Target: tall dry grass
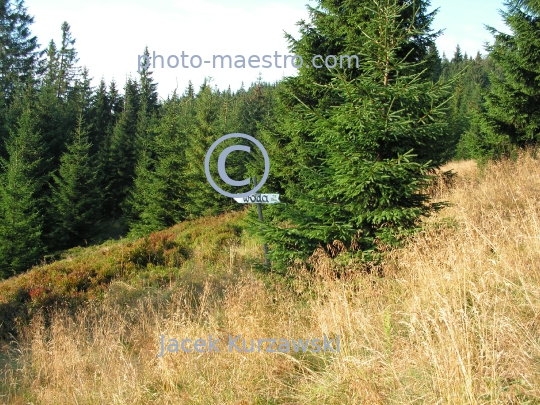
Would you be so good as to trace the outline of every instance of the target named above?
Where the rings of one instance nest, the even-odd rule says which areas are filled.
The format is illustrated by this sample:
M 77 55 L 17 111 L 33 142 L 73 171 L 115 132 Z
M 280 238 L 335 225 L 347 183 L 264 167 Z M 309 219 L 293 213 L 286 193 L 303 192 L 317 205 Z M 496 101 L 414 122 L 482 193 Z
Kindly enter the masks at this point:
M 332 261 L 320 255 L 314 257 L 316 276 L 294 268 L 295 280 L 289 284 L 279 277 L 252 272 L 244 258 L 260 249 L 254 241 L 229 247 L 223 254 L 222 266 L 230 277 L 204 276 L 202 290 L 176 285 L 168 301 L 142 296 L 135 301 L 119 301 L 117 293 L 130 288 L 116 282 L 103 302 L 82 309 L 75 318 L 58 312 L 49 326 L 37 316 L 18 342 L 11 345 L 0 387 L 3 402 L 13 404 L 449 404 L 540 404 L 540 166 L 529 154 L 517 160 L 490 164 L 480 177 L 471 161 L 454 164 L 459 176 L 454 188 L 440 195 L 453 204 L 426 223 L 426 229 L 401 250 L 390 253 L 381 277 L 371 274 L 359 274 L 341 280 L 331 276 Z M 297 338 L 341 335 L 341 353 L 172 353 L 158 359 L 160 334 L 176 339 L 243 334 L 247 338 Z

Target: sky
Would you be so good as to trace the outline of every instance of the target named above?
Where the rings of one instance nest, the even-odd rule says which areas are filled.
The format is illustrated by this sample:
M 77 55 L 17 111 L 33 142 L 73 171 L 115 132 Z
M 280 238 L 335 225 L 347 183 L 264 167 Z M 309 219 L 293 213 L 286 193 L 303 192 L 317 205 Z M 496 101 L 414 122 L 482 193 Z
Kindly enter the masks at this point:
M 62 21 L 67 21 L 70 25 L 79 59 L 79 65 L 88 67 L 95 86 L 103 76 L 107 83 L 113 78 L 121 88 L 129 74 L 136 77 L 139 57 L 147 45 L 151 55 L 163 55 L 164 68 L 158 58 L 153 76 L 158 85 L 159 96 L 165 98 L 175 89 L 183 93 L 190 79 L 197 88 L 208 76 L 217 88 L 237 90 L 243 84 L 246 88 L 260 76 L 264 81 L 273 82 L 296 72 L 289 59 L 287 68 L 283 68 L 283 57 L 279 58 L 276 66 L 275 52 L 279 55 L 289 54 L 284 31 L 298 38 L 297 21 L 308 18 L 306 4 L 315 6 L 316 2 L 311 0 L 192 0 L 25 0 L 28 13 L 34 17 L 34 23 L 31 27 L 32 33 L 37 36 L 41 46 L 45 48 L 51 39 L 60 43 Z M 502 0 L 431 0 L 432 9 L 440 8 L 432 28 L 446 30 L 437 41 L 438 50 L 451 57 L 458 42 L 464 52 L 474 56 L 479 51 L 485 54 L 484 43 L 493 39 L 483 24 L 488 24 L 500 30 L 506 30 L 498 11 L 502 7 Z M 222 68 L 218 58 L 216 67 L 212 67 L 213 55 L 231 55 L 233 65 L 237 55 L 244 55 L 246 62 L 246 68 Z M 272 67 L 264 68 L 253 59 L 251 68 L 247 62 L 250 55 L 271 55 Z M 178 58 L 178 68 L 168 67 L 167 60 L 173 54 Z M 170 66 L 175 66 L 176 60 L 173 55 L 169 60 Z M 181 53 L 188 55 L 183 61 L 186 67 L 182 67 Z

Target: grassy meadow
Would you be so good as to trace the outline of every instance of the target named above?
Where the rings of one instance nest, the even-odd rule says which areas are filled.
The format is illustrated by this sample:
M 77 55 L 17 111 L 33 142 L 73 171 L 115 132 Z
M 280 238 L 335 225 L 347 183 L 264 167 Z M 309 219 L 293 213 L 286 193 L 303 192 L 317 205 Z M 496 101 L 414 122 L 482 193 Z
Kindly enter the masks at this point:
M 337 278 L 333 261 L 320 251 L 312 255 L 313 273 L 299 265 L 289 269 L 289 275 L 270 273 L 259 266 L 264 261 L 260 242 L 243 231 L 245 211 L 187 222 L 138 240 L 110 241 L 102 245 L 68 250 L 61 259 L 0 283 L 0 333 L 2 349 L 0 360 L 0 404 L 356 404 L 540 404 L 540 164 L 530 153 L 479 168 L 470 160 L 446 165 L 457 173 L 451 184 L 441 183 L 431 191 L 434 198 L 450 202 L 449 206 L 425 221 L 424 228 L 401 249 L 388 252 L 379 272 L 351 266 Z M 241 353 L 168 353 L 158 359 L 161 335 L 173 338 L 205 338 L 210 334 L 225 341 L 228 335 L 243 335 L 246 339 L 270 337 L 292 339 L 340 335 L 341 352 Z

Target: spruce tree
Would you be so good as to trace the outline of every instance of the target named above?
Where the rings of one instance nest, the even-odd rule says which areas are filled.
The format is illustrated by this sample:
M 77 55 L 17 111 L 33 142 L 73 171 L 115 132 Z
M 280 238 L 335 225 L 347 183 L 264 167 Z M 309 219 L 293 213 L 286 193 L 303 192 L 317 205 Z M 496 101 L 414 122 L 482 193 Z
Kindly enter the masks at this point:
M 540 3 L 535 0 L 509 0 L 505 2 L 506 9 L 500 13 L 511 31 L 511 35 L 501 32 L 492 27 L 488 27 L 490 32 L 494 35 L 495 43 L 487 48 L 497 70 L 490 75 L 491 87 L 486 97 L 485 111 L 480 120 L 479 142 L 485 156 L 494 157 L 509 153 L 514 146 L 523 147 L 529 145 L 537 145 L 540 137 L 540 64 L 540 44 L 538 40 L 540 36 Z
M 267 208 L 274 225 L 266 227 L 265 235 L 272 247 L 272 256 L 277 265 L 285 266 L 296 258 L 306 259 L 318 246 L 327 249 L 337 239 L 351 251 L 365 252 L 399 242 L 400 238 L 416 228 L 421 217 L 436 207 L 423 191 L 429 182 L 429 172 L 444 161 L 444 147 L 447 143 L 444 116 L 449 90 L 440 82 L 434 83 L 430 71 L 432 62 L 427 56 L 421 61 L 403 59 L 403 49 L 413 50 L 418 44 L 427 43 L 432 38 L 425 16 L 419 19 L 415 11 L 422 12 L 421 1 L 415 4 L 420 8 L 411 10 L 411 3 L 392 0 L 358 3 L 355 10 L 358 14 L 347 17 L 359 21 L 357 28 L 362 41 L 355 42 L 361 57 L 358 76 L 339 68 L 327 70 L 327 83 L 320 89 L 331 105 L 295 105 L 290 109 L 283 108 L 281 132 L 299 148 L 287 148 L 288 157 L 277 160 L 276 171 L 289 170 L 281 166 L 288 161 L 295 161 L 295 167 L 287 173 L 292 178 L 281 184 L 284 188 L 283 205 Z M 276 138 L 272 132 L 266 138 L 272 143 L 272 159 L 283 156 L 279 133 Z M 353 42 L 355 37 L 344 37 L 341 42 Z
M 91 111 L 94 94 L 94 89 L 91 85 L 91 81 L 92 79 L 87 68 L 83 67 L 81 74 L 74 81 L 73 88 L 68 97 L 67 102 L 70 110 L 69 115 L 76 118 L 73 127 L 78 126 L 80 117 L 82 115 L 84 121 L 89 123 L 91 116 Z
M 456 147 L 455 159 L 461 159 L 482 158 L 483 153 L 480 147 L 480 139 L 478 135 L 482 124 L 481 113 L 484 109 L 485 95 L 489 90 L 490 86 L 489 74 L 493 69 L 492 62 L 489 57 L 482 57 L 479 52 L 474 59 L 469 60 L 466 64 L 466 69 L 463 76 L 456 82 L 460 84 L 459 95 L 451 103 L 452 107 L 449 112 L 449 129 L 453 134 L 454 139 L 458 140 Z M 457 85 L 454 89 L 455 95 Z
M 138 114 L 140 106 L 140 96 L 138 83 L 130 78 L 128 78 L 125 88 L 123 111 L 119 115 L 119 117 L 115 124 L 107 151 L 107 158 L 104 170 L 105 213 L 112 218 L 117 219 L 121 217 L 124 209 L 123 205 L 128 194 L 133 184 L 133 180 L 135 176 L 135 168 L 137 164 L 136 135 L 138 118 Z
M 129 227 L 131 235 L 141 235 L 147 232 L 152 232 L 163 228 L 164 227 L 159 218 L 159 214 L 156 213 L 152 203 L 157 198 L 157 193 L 154 189 L 156 182 L 155 166 L 156 161 L 150 156 L 154 154 L 148 149 L 145 149 L 140 153 L 137 165 L 135 169 L 135 177 L 133 186 L 126 200 L 127 205 L 126 216 L 126 221 Z
M 0 42 L 2 45 L 2 51 L 0 55 L 0 92 L 2 92 L 3 97 L 9 104 L 12 100 L 16 85 L 24 84 L 30 79 L 34 79 L 34 75 L 38 72 L 39 53 L 38 48 L 37 37 L 31 35 L 30 26 L 34 22 L 33 17 L 27 14 L 27 9 L 24 4 L 24 0 L 4 0 L 0 2 Z
M 150 116 L 157 112 L 159 106 L 158 102 L 157 83 L 154 83 L 153 74 L 149 67 L 145 66 L 141 70 L 139 74 L 140 76 L 140 88 L 141 110 Z M 143 53 L 144 56 L 148 61 L 150 57 L 148 47 L 146 47 Z
M 36 120 L 32 111 L 27 105 L 19 119 L 16 132 L 12 132 L 7 145 L 9 160 L 3 162 L 5 172 L 0 177 L 0 277 L 7 277 L 27 269 L 36 263 L 45 251 L 45 247 L 42 238 L 43 216 L 43 199 L 41 193 L 43 185 L 46 180 L 42 174 L 41 166 L 47 166 L 47 155 L 43 140 L 40 133 L 37 129 Z
M 157 84 L 153 82 L 152 73 L 149 69 L 149 66 L 144 66 L 140 72 L 140 82 L 139 86 L 140 90 L 140 106 L 137 119 L 136 140 L 136 146 L 137 156 L 144 151 L 149 152 L 148 148 L 151 141 L 152 134 L 150 128 L 156 125 L 158 111 L 159 109 L 157 89 Z M 148 48 L 146 47 L 143 53 L 147 61 L 150 59 Z
M 71 141 L 69 135 L 75 130 L 77 123 L 77 117 L 81 107 L 80 103 L 84 104 L 85 112 L 89 108 L 92 91 L 90 87 L 90 80 L 87 69 L 80 75 L 80 70 L 76 65 L 78 60 L 69 24 L 65 22 L 61 25 L 62 35 L 62 41 L 59 49 L 52 40 L 46 52 L 47 58 L 39 89 L 39 95 L 37 105 L 39 125 L 53 155 L 53 165 L 55 169 L 59 166 L 59 160 L 65 150 L 65 145 Z
M 99 151 L 106 146 L 107 140 L 109 139 L 112 132 L 113 124 L 113 116 L 111 100 L 107 90 L 106 82 L 102 79 L 93 97 L 89 114 L 89 120 L 90 124 L 89 133 L 89 140 L 92 145 L 90 152 L 90 155 L 99 157 Z
M 453 59 L 451 60 L 451 64 L 452 63 L 459 67 L 459 65 L 465 61 L 466 61 L 466 57 L 465 59 L 462 52 L 461 53 L 461 48 L 459 44 L 458 44 L 454 53 Z
M 186 147 L 188 140 L 185 122 L 187 117 L 190 113 L 190 106 L 191 100 L 178 98 L 175 92 L 172 97 L 166 101 L 163 107 L 164 114 L 155 130 L 156 135 L 153 139 L 151 145 L 151 151 L 145 150 L 140 159 L 137 167 L 134 188 L 129 201 L 131 206 L 130 230 L 132 234 L 138 235 L 166 228 L 184 220 L 187 216 L 186 211 L 187 194 L 186 185 Z
M 108 94 L 109 96 L 111 109 L 114 119 L 113 121 L 116 122 L 123 110 L 124 102 L 124 98 L 119 92 L 116 86 L 116 83 L 113 79 L 109 85 Z
M 72 37 L 70 25 L 65 21 L 61 25 L 62 38 L 57 57 L 58 69 L 56 79 L 57 95 L 61 98 L 66 98 L 74 82 L 79 74 L 79 68 L 75 67 L 78 60 L 77 56 L 77 52 L 74 47 L 76 40 Z
M 23 0 L 2 0 L 0 4 L 0 43 L 2 47 L 0 54 L 0 158 L 8 158 L 5 148 L 5 143 L 10 135 L 9 129 L 13 128 L 19 115 L 9 116 L 13 111 L 8 111 L 14 101 L 17 92 L 23 92 L 26 84 L 35 85 L 36 76 L 39 72 L 39 60 L 40 54 L 38 50 L 37 37 L 31 35 L 30 27 L 34 19 L 28 14 Z
M 90 114 L 90 118 L 89 139 L 92 145 L 90 153 L 95 159 L 98 169 L 98 177 L 103 200 L 102 207 L 102 218 L 110 218 L 118 215 L 111 213 L 111 208 L 115 205 L 111 198 L 112 196 L 107 190 L 113 178 L 111 154 L 111 148 L 114 129 L 119 118 L 122 114 L 122 106 L 123 98 L 118 93 L 115 82 L 113 80 L 107 89 L 104 81 L 102 80 L 94 97 Z
M 71 246 L 88 240 L 96 233 L 101 207 L 101 197 L 98 185 L 97 169 L 90 155 L 91 144 L 88 140 L 88 132 L 84 126 L 81 112 L 76 130 L 74 134 L 72 143 L 67 146 L 67 150 L 61 158 L 61 164 L 57 175 L 54 175 L 53 195 L 51 201 L 54 208 L 57 228 L 56 229 L 57 240 Z
M 339 68 L 341 75 L 351 80 L 364 74 L 362 66 L 357 66 L 355 55 L 361 58 L 365 48 L 366 35 L 362 28 L 367 23 L 372 20 L 374 14 L 369 5 L 377 6 L 372 1 L 318 0 L 316 7 L 309 6 L 310 22 L 302 21 L 298 23 L 301 36 L 298 40 L 290 35 L 286 35 L 291 53 L 301 56 L 304 62 L 295 77 L 288 77 L 279 84 L 277 91 L 280 101 L 275 111 L 275 124 L 266 131 L 265 143 L 276 150 L 272 161 L 271 178 L 267 185 L 274 190 L 282 193 L 288 185 L 296 182 L 299 167 L 316 165 L 320 157 L 316 149 L 311 147 L 313 138 L 307 126 L 296 119 L 291 119 L 291 110 L 305 108 L 318 108 L 322 111 L 327 111 L 343 102 L 339 92 L 331 91 L 328 86 L 333 78 L 332 71 Z M 429 0 L 397 0 L 397 4 L 402 5 L 398 18 L 425 29 L 421 35 L 411 31 L 400 48 L 396 50 L 396 56 L 408 62 L 425 61 L 423 65 L 414 67 L 426 78 L 432 78 L 435 73 L 436 61 L 430 50 L 435 46 L 434 41 L 439 33 L 431 30 L 430 23 L 436 12 L 428 12 Z M 337 55 L 337 67 L 333 69 L 326 68 L 320 58 L 317 63 L 324 65 L 320 68 L 312 67 L 312 58 L 316 55 Z M 340 60 L 341 55 L 348 55 L 352 58 Z
M 187 146 L 187 161 L 186 176 L 188 200 L 187 205 L 188 214 L 192 217 L 197 217 L 208 214 L 216 214 L 221 212 L 227 207 L 232 207 L 231 199 L 225 197 L 215 191 L 208 182 L 205 175 L 204 162 L 206 154 L 212 143 L 225 134 L 220 119 L 220 108 L 222 107 L 219 92 L 211 88 L 209 84 L 205 81 L 194 101 L 194 114 L 193 125 L 190 129 L 189 142 Z M 211 161 L 211 168 L 217 167 L 217 156 L 219 151 L 215 152 Z M 213 170 L 213 177 L 217 179 L 217 170 Z
M 35 98 L 33 106 L 36 118 L 36 124 L 39 129 L 46 158 L 42 164 L 36 169 L 44 180 L 41 184 L 41 189 L 39 193 L 41 198 L 40 207 L 43 218 L 43 222 L 42 235 L 45 245 L 50 246 L 56 245 L 56 239 L 54 235 L 56 229 L 55 220 L 55 215 L 48 202 L 51 196 L 52 173 L 57 170 L 60 164 L 60 158 L 65 150 L 66 142 L 69 142 L 69 135 L 71 130 L 72 120 L 69 115 L 66 103 L 57 96 L 55 86 L 53 85 L 45 85 L 40 88 Z
M 242 97 L 240 108 L 240 132 L 252 135 L 259 139 L 261 128 L 266 127 L 273 118 L 272 114 L 274 103 L 275 86 L 264 82 L 259 78 L 244 94 L 238 97 Z
M 290 90 L 281 96 L 287 98 L 286 102 L 290 105 L 301 103 L 311 106 L 317 105 L 323 108 L 330 105 L 337 94 L 321 86 L 329 83 L 332 79 L 331 71 L 326 68 L 313 68 L 311 59 L 316 55 L 337 55 L 337 60 L 343 55 L 361 55 L 365 49 L 364 44 L 365 34 L 361 27 L 373 18 L 373 12 L 365 6 L 375 3 L 368 1 L 318 0 L 316 7 L 307 6 L 310 14 L 310 22 L 301 20 L 298 24 L 301 37 L 297 39 L 287 34 L 291 52 L 302 57 L 304 62 L 299 70 L 299 75 L 285 80 L 286 87 Z M 424 77 L 432 77 L 436 66 L 433 60 L 429 58 L 430 48 L 434 46 L 434 40 L 440 32 L 431 32 L 430 23 L 436 11 L 428 13 L 429 1 L 423 0 L 397 0 L 398 4 L 403 6 L 399 11 L 401 20 L 413 23 L 418 27 L 425 27 L 425 31 L 420 35 L 410 31 L 406 41 L 396 52 L 396 56 L 409 61 L 430 60 L 422 68 Z M 342 65 L 343 69 L 349 78 L 355 78 L 362 74 L 362 68 L 358 68 L 354 59 L 349 63 L 347 59 L 337 61 L 338 66 Z M 330 58 L 329 63 L 333 63 Z

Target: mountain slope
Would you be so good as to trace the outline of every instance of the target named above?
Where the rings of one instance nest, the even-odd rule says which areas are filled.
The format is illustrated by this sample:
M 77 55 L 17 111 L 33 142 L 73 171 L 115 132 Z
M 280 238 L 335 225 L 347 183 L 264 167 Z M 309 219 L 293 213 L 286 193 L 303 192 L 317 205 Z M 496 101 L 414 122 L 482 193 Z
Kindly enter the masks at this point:
M 356 267 L 341 278 L 335 277 L 333 261 L 318 251 L 311 258 L 316 272 L 309 274 L 300 265 L 292 269 L 289 277 L 253 270 L 254 264 L 262 261 L 260 243 L 240 232 L 243 214 L 239 213 L 182 224 L 139 241 L 125 241 L 89 250 L 72 259 L 33 270 L 25 276 L 0 283 L 2 305 L 13 301 L 18 288 L 46 276 L 60 295 L 61 290 L 46 273 L 54 273 L 65 283 L 77 278 L 76 269 L 97 268 L 94 279 L 112 277 L 108 287 L 79 287 L 82 295 L 100 297 L 73 313 L 63 307 L 51 314 L 37 314 L 4 353 L 0 397 L 9 404 L 100 404 L 267 404 L 540 403 L 540 165 L 529 153 L 514 161 L 494 163 L 479 171 L 470 161 L 453 164 L 459 175 L 450 190 L 443 184 L 434 193 L 453 204 L 425 223 L 425 230 L 410 240 L 403 249 L 389 252 L 380 275 L 367 273 Z M 340 352 L 323 351 L 242 352 L 226 350 L 228 337 L 240 335 L 250 347 L 251 339 L 282 338 L 291 341 L 319 338 L 340 339 Z M 208 338 L 222 341 L 220 353 L 171 351 L 160 357 L 161 341 Z M 65 290 L 75 298 L 75 286 Z

